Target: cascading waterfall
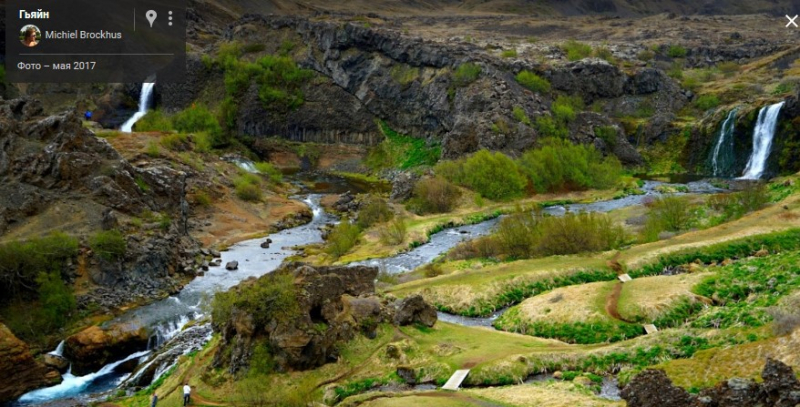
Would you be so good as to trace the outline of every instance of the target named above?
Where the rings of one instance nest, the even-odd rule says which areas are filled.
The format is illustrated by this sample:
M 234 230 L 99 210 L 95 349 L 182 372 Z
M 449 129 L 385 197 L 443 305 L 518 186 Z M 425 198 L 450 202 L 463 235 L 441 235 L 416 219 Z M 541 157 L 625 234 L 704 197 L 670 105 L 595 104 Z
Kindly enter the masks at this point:
M 711 160 L 712 164 L 713 176 L 717 177 L 729 175 L 730 168 L 733 163 L 734 157 L 734 136 L 736 109 L 731 110 L 722 124 L 717 142 L 712 152 Z
M 55 350 L 49 352 L 49 354 L 61 357 L 63 357 L 63 353 L 65 344 L 65 342 L 63 339 L 57 346 Z
M 760 179 L 763 175 L 771 149 L 775 131 L 777 126 L 777 120 L 781 109 L 786 102 L 782 102 L 762 108 L 759 113 L 753 136 L 753 151 L 742 176 L 738 179 L 753 180 Z
M 152 95 L 154 88 L 155 83 L 146 82 L 142 84 L 141 93 L 139 102 L 138 111 L 129 119 L 123 124 L 120 130 L 124 132 L 130 133 L 135 123 L 140 119 L 147 113 L 148 105 Z

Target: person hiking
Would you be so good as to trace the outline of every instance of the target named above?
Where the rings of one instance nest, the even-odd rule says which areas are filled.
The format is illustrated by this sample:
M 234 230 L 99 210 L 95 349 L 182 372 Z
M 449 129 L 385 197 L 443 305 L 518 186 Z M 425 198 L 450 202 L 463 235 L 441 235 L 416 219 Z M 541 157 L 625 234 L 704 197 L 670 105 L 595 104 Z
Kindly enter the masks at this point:
M 153 394 L 151 400 L 151 407 L 156 407 L 158 401 L 158 397 L 156 392 L 153 392 Z
M 189 383 L 185 383 L 183 387 L 183 394 L 184 396 L 183 401 L 184 401 L 183 405 L 184 407 L 188 406 L 190 402 L 190 398 L 191 388 L 188 384 Z

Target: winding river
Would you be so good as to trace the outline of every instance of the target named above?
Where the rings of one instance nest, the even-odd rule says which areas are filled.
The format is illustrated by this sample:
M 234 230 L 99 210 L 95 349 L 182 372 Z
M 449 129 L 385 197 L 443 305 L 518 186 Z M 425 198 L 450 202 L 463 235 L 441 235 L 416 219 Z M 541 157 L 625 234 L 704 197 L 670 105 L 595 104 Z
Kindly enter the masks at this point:
M 211 337 L 210 323 L 190 324 L 191 321 L 202 319 L 206 311 L 204 305 L 214 293 L 227 289 L 250 277 L 257 277 L 276 269 L 288 257 L 297 252 L 293 247 L 322 242 L 321 227 L 337 220 L 325 212 L 319 204 L 323 193 L 343 192 L 341 180 L 328 180 L 333 187 L 310 187 L 315 193 L 299 197 L 312 209 L 313 217 L 310 223 L 269 235 L 273 242 L 269 249 L 260 248 L 263 239 L 245 240 L 222 253 L 222 266 L 231 261 L 237 261 L 239 265 L 237 271 L 226 271 L 224 267 L 215 267 L 186 285 L 179 294 L 129 312 L 116 319 L 111 323 L 130 323 L 151 328 L 152 335 L 149 348 L 133 354 L 122 360 L 109 364 L 97 372 L 79 377 L 66 373 L 61 384 L 27 393 L 10 406 L 49 405 L 70 405 L 97 400 L 118 387 L 131 388 L 146 386 L 173 366 L 179 356 L 201 348 Z M 380 267 L 392 273 L 404 272 L 426 264 L 461 242 L 490 233 L 498 220 L 492 219 L 478 224 L 452 228 L 432 235 L 429 242 L 404 253 L 389 258 L 353 263 Z M 644 195 L 626 197 L 621 199 L 585 204 L 577 204 L 547 208 L 546 212 L 556 216 L 571 211 L 595 211 L 604 212 L 641 204 L 644 197 L 659 195 L 658 187 L 666 184 L 655 181 L 646 181 L 643 187 Z M 469 326 L 490 326 L 499 313 L 489 318 L 469 318 L 440 314 L 440 320 Z M 709 193 L 722 191 L 701 180 L 686 185 L 690 193 Z M 129 365 L 133 359 L 138 366 L 134 372 L 119 371 L 119 367 Z

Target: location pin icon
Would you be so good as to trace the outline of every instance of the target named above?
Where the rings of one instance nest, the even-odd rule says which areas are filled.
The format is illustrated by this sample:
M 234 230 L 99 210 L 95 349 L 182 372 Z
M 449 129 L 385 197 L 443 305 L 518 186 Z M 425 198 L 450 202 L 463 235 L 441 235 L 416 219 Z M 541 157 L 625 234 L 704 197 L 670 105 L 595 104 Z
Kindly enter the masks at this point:
M 157 17 L 157 14 L 155 10 L 148 10 L 146 13 L 146 18 L 150 24 L 150 25 L 152 29 L 153 24 Z

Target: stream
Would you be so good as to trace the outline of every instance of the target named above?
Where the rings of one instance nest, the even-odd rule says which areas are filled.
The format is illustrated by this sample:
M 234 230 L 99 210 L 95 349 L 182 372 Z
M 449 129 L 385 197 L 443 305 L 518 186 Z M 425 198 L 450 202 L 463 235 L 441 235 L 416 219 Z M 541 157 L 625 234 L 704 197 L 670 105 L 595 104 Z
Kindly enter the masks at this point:
M 111 324 L 126 323 L 149 327 L 152 333 L 148 347 L 123 359 L 107 365 L 97 372 L 79 377 L 66 373 L 61 384 L 27 393 L 9 406 L 50 405 L 71 405 L 99 400 L 118 388 L 140 388 L 148 385 L 175 364 L 179 356 L 201 349 L 211 337 L 212 331 L 209 322 L 197 324 L 192 322 L 206 317 L 205 304 L 214 293 L 231 288 L 248 277 L 259 277 L 279 267 L 286 258 L 297 253 L 293 247 L 322 242 L 320 227 L 335 222 L 336 218 L 326 213 L 319 204 L 323 194 L 344 192 L 347 188 L 340 179 L 328 177 L 319 184 L 309 187 L 310 180 L 303 180 L 304 188 L 312 193 L 295 198 L 305 202 L 312 209 L 313 217 L 310 223 L 269 235 L 273 242 L 269 249 L 260 248 L 264 238 L 243 241 L 221 253 L 223 266 L 210 268 L 204 276 L 196 278 L 184 287 L 179 294 L 131 311 L 113 320 Z M 432 235 L 430 241 L 407 252 L 388 258 L 352 263 L 378 267 L 392 273 L 409 271 L 430 262 L 459 243 L 491 232 L 499 219 L 492 219 L 473 225 L 451 228 Z M 615 200 L 585 204 L 574 204 L 547 208 L 546 213 L 557 216 L 570 211 L 593 211 L 604 212 L 641 204 L 643 197 L 661 195 L 656 189 L 662 185 L 671 185 L 656 181 L 646 181 L 642 189 L 646 195 L 631 196 Z M 492 323 L 503 311 L 488 318 L 469 318 L 439 313 L 440 320 L 463 325 L 491 327 Z M 703 181 L 686 183 L 689 193 L 710 193 L 722 191 Z M 224 265 L 231 261 L 239 261 L 238 271 L 226 271 Z M 137 367 L 131 374 L 130 369 L 120 371 L 120 367 L 130 365 L 134 359 Z

